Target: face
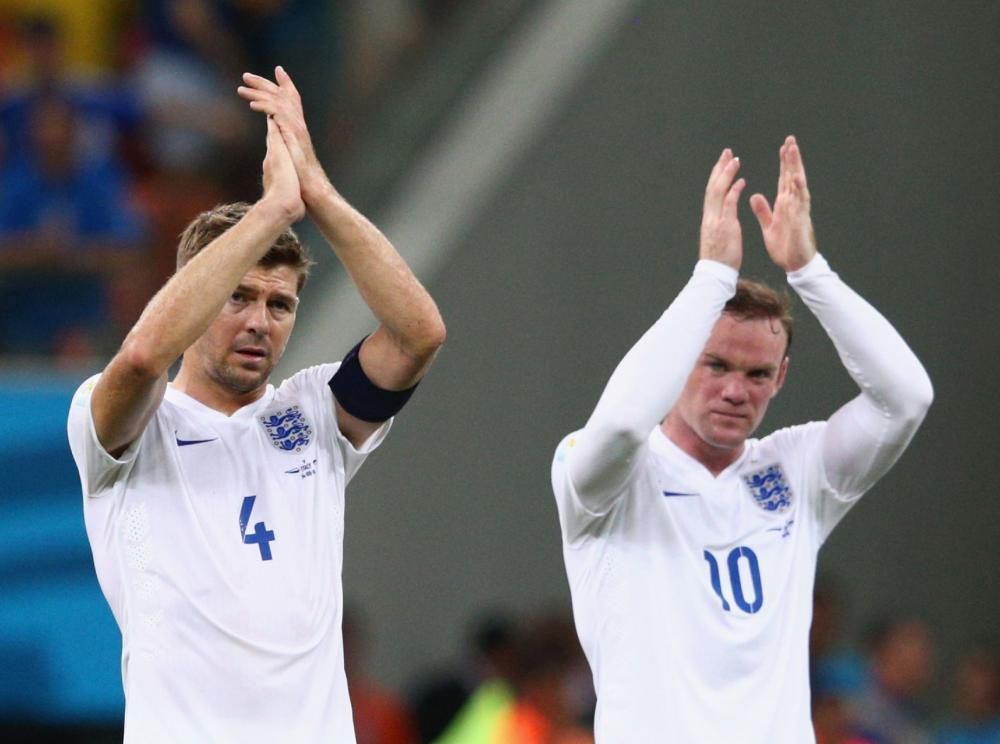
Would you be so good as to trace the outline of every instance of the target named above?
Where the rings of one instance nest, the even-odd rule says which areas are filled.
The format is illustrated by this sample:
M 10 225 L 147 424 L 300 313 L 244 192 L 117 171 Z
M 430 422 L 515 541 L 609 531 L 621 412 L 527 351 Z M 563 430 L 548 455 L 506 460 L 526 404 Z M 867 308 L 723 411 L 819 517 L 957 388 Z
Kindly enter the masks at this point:
M 268 268 L 256 267 L 247 273 L 210 327 L 185 354 L 184 363 L 192 365 L 204 384 L 237 399 L 244 397 L 254 399 L 260 393 L 283 353 L 294 324 L 297 306 L 297 273 L 287 265 Z
M 675 407 L 668 418 L 668 432 L 672 438 L 687 438 L 695 450 L 712 449 L 731 450 L 739 448 L 759 425 L 771 400 L 781 388 L 787 371 L 788 360 L 785 356 L 787 336 L 779 321 L 772 319 L 741 319 L 724 312 L 717 322 Z

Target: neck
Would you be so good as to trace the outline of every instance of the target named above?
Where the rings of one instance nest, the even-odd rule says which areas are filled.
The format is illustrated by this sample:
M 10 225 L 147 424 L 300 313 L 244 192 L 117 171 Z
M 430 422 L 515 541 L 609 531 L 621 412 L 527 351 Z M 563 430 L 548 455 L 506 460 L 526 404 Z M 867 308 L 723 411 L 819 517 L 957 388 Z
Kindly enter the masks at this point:
M 266 388 L 266 383 L 248 392 L 238 392 L 220 385 L 204 375 L 199 376 L 193 372 L 191 366 L 182 361 L 181 367 L 173 383 L 173 387 L 206 406 L 229 416 L 241 408 L 259 399 L 263 395 Z
M 699 436 L 675 411 L 671 411 L 661 424 L 661 429 L 668 439 L 676 445 L 684 452 L 704 466 L 714 476 L 716 476 L 741 457 L 746 444 L 741 442 L 737 447 L 722 447 L 711 444 Z

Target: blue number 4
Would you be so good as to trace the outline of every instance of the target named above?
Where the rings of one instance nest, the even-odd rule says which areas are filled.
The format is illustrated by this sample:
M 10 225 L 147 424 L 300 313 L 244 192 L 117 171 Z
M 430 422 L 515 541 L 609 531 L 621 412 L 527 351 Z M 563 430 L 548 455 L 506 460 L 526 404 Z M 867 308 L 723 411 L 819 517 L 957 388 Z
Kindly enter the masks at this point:
M 757 557 L 753 550 L 744 546 L 738 546 L 729 552 L 727 559 L 727 567 L 734 600 L 739 609 L 752 615 L 761 609 L 763 602 L 763 593 L 759 565 Z M 704 557 L 709 564 L 711 586 L 722 602 L 722 609 L 728 613 L 731 608 L 722 591 L 719 563 L 711 552 L 704 550 Z M 744 593 L 739 570 L 739 562 L 742 557 L 747 562 L 753 588 L 753 602 L 748 602 Z
M 254 526 L 254 532 L 248 535 L 246 530 L 255 501 L 256 495 L 250 495 L 243 499 L 239 520 L 241 536 L 244 544 L 255 544 L 259 547 L 261 559 L 265 561 L 272 560 L 270 544 L 275 538 L 274 532 L 266 528 L 264 522 L 257 522 Z

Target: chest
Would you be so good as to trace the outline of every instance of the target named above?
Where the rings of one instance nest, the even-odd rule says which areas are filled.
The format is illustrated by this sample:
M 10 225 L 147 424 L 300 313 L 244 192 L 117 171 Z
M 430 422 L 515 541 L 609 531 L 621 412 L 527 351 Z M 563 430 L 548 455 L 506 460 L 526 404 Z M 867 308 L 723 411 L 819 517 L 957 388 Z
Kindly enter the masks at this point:
M 297 406 L 283 406 L 240 418 L 198 417 L 176 410 L 159 422 L 157 447 L 151 449 L 142 469 L 147 485 L 145 503 L 162 523 L 162 530 L 189 544 L 198 535 L 207 544 L 236 551 L 234 559 L 246 554 L 266 562 L 315 544 L 322 536 L 337 537 L 343 534 L 343 467 L 335 446 L 325 440 L 322 424 Z

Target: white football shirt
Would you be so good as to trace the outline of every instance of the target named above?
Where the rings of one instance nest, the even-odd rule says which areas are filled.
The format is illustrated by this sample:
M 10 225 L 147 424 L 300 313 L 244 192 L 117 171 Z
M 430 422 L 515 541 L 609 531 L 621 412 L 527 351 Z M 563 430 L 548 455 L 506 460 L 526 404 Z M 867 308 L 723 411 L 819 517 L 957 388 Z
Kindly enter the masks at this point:
M 116 460 L 104 451 L 95 434 L 89 398 L 98 377 L 86 381 L 74 396 L 69 415 L 68 434 L 83 486 L 85 521 L 100 584 L 123 634 L 122 673 L 126 699 L 125 742 L 171 742 L 324 741 L 352 744 L 355 740 L 343 663 L 341 578 L 345 488 L 368 454 L 380 444 L 392 422 L 387 422 L 358 450 L 340 433 L 328 383 L 339 364 L 326 364 L 303 370 L 229 417 L 169 386 L 159 408 L 141 436 Z
M 558 449 L 553 468 L 553 482 L 564 538 L 564 553 L 578 632 L 594 674 L 598 703 L 595 725 L 598 742 L 640 744 L 672 742 L 811 742 L 807 643 L 817 549 L 854 501 L 836 494 L 826 482 L 820 458 L 820 435 L 825 424 L 815 423 L 776 432 L 762 440 L 749 440 L 741 458 L 716 477 L 671 442 L 658 427 L 650 435 L 648 448 L 614 507 L 605 516 L 595 516 L 578 500 L 565 463 L 574 455 L 575 435 L 567 436 Z

